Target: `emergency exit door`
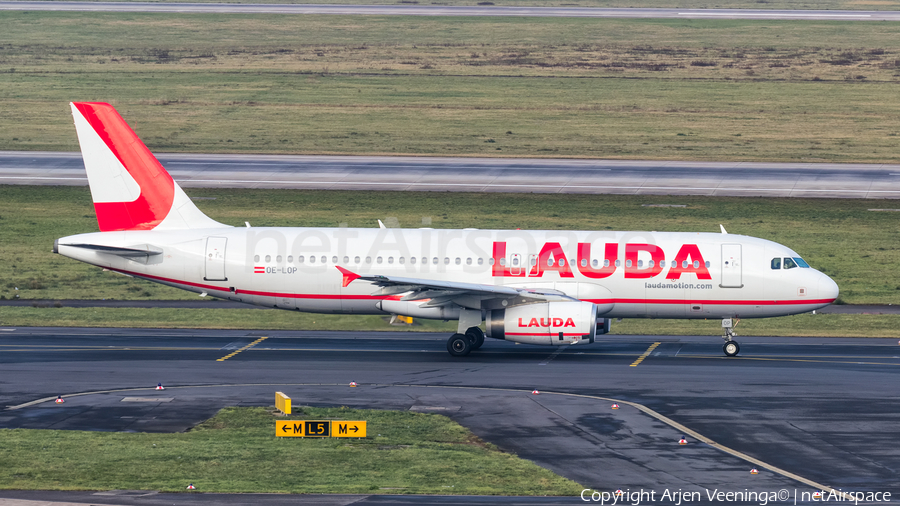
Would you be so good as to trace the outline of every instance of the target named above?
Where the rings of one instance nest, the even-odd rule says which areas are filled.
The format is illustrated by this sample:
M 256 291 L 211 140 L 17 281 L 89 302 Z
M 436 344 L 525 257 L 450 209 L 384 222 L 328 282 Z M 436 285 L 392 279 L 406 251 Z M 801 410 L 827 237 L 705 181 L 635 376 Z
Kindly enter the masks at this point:
M 721 247 L 722 251 L 721 260 L 722 264 L 721 267 L 722 277 L 720 287 L 727 288 L 740 288 L 743 286 L 742 279 L 742 269 L 741 244 L 723 244 Z
M 208 281 L 228 281 L 225 272 L 225 255 L 227 238 L 221 237 L 208 237 L 206 245 L 205 264 L 205 275 L 204 279 Z

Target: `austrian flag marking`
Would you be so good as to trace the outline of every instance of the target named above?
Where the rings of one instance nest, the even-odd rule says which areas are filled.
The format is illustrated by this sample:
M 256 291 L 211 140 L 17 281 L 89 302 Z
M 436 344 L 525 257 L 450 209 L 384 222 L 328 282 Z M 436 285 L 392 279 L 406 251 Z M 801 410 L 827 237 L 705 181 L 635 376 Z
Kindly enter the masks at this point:
M 265 273 L 265 267 L 263 266 L 254 266 L 254 273 Z

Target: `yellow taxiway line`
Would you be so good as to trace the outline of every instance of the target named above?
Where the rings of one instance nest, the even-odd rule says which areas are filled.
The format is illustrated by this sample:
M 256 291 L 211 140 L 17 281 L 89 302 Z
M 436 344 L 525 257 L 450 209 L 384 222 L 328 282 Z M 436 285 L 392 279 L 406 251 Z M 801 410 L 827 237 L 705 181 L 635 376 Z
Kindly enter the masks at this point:
M 652 351 L 662 343 L 660 342 L 655 342 L 649 346 L 649 347 L 643 354 L 639 356 L 637 360 L 630 365 L 630 367 L 635 367 L 640 364 L 643 360 L 647 358 Z
M 264 340 L 268 338 L 268 336 L 262 337 L 251 343 L 223 357 L 216 360 L 220 362 L 224 361 L 256 345 Z

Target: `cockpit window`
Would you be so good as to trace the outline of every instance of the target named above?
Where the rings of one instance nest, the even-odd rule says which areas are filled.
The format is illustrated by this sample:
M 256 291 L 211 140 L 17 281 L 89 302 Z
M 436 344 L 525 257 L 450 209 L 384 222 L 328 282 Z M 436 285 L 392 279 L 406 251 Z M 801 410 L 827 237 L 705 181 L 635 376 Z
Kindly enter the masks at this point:
M 798 266 L 793 259 L 789 257 L 785 257 L 784 260 L 784 269 L 789 269 L 793 268 L 798 267 Z
M 810 268 L 809 264 L 799 257 L 795 257 L 792 259 L 796 262 L 799 267 L 804 268 Z
M 771 269 L 776 270 L 780 270 L 781 268 L 781 258 L 773 258 L 771 262 Z

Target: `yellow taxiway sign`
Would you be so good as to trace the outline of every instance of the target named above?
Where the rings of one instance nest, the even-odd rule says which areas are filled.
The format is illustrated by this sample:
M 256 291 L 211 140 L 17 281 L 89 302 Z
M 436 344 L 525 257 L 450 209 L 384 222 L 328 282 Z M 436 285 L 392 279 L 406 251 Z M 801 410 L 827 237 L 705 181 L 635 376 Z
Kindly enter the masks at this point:
M 281 437 L 366 437 L 366 421 L 338 421 L 316 420 L 276 420 L 276 436 Z

